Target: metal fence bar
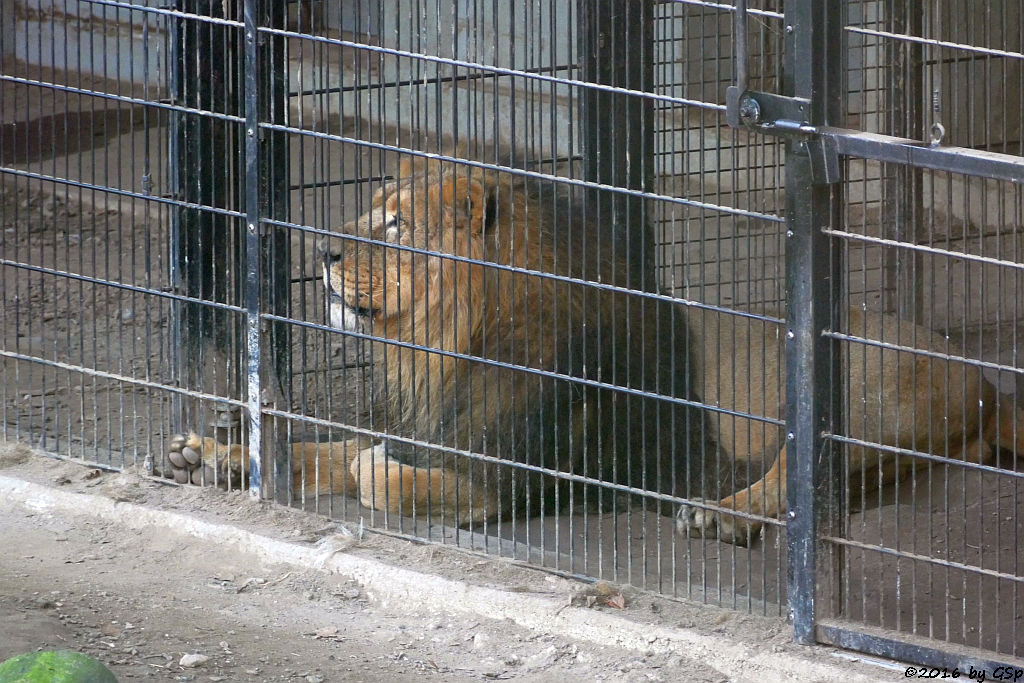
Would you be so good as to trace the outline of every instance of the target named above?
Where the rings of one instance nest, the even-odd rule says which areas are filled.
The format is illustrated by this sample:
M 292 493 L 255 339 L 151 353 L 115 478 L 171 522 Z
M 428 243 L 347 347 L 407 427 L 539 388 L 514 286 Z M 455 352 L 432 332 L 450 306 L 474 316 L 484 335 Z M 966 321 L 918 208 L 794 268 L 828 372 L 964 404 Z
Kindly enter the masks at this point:
M 923 90 L 923 59 L 921 45 L 905 46 L 891 41 L 885 48 L 885 61 L 889 66 L 885 77 L 888 87 L 886 102 L 888 111 L 886 133 L 917 139 L 923 138 L 922 106 Z M 903 238 L 916 243 L 924 230 L 922 222 L 922 170 L 902 165 L 882 167 L 882 199 L 883 223 L 887 235 L 896 239 Z M 887 251 L 884 255 L 882 295 L 882 311 L 898 311 L 901 318 L 919 321 L 923 304 L 920 295 L 923 266 L 921 256 L 915 252 L 908 255 Z M 890 5 L 890 25 L 902 33 L 909 29 L 919 33 L 923 16 L 911 8 L 914 3 L 903 0 L 893 0 Z
M 1020 680 L 1019 665 L 987 656 L 984 652 L 973 652 L 969 655 L 962 652 L 953 652 L 923 644 L 911 643 L 862 628 L 851 628 L 848 623 L 836 620 L 820 623 L 818 627 L 818 641 L 825 644 L 905 662 L 912 662 L 922 667 L 908 667 L 916 673 L 906 673 L 906 678 L 959 678 L 969 680 L 978 680 L 984 671 L 988 677 L 996 673 L 1000 680 Z
M 250 496 L 254 498 L 265 497 L 268 482 L 264 482 L 263 386 L 261 369 L 264 364 L 261 328 L 261 242 L 260 237 L 263 196 L 261 181 L 261 146 L 259 142 L 260 96 L 264 89 L 259 86 L 260 62 L 258 54 L 257 31 L 259 0 L 244 0 L 243 7 L 244 28 L 244 70 L 245 155 L 246 267 L 245 272 L 246 339 L 247 413 L 249 452 L 249 478 Z
M 1017 183 L 1024 183 L 1024 158 L 1013 155 L 957 146 L 933 145 L 917 140 L 864 132 L 822 126 L 811 131 L 834 141 L 835 151 L 841 156 L 876 160 L 926 169 L 976 176 Z
M 264 406 L 289 406 L 289 383 L 283 380 L 290 369 L 290 335 L 288 325 L 263 318 L 263 314 L 287 315 L 290 280 L 290 250 L 287 230 L 265 222 L 265 218 L 278 218 L 288 214 L 288 159 L 281 133 L 261 128 L 263 121 L 283 123 L 287 88 L 283 75 L 284 61 L 283 39 L 259 32 L 261 26 L 282 24 L 283 4 L 258 0 L 245 0 L 243 4 L 244 36 L 244 55 L 243 68 L 245 128 L 245 161 L 244 188 L 246 219 L 245 279 L 247 408 L 250 457 L 249 483 L 251 496 L 285 500 L 290 487 L 288 453 L 284 440 L 287 431 L 264 413 Z

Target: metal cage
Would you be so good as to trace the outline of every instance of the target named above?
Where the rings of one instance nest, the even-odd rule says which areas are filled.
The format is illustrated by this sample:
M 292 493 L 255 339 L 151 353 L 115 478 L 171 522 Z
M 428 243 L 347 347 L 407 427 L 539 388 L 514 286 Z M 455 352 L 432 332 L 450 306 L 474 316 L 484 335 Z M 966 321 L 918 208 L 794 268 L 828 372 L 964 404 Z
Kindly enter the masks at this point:
M 1017 338 L 1022 328 L 1024 17 L 1016 0 L 762 0 L 725 4 L 700 0 L 537 0 L 526 4 L 485 0 L 221 1 L 3 0 L 0 16 L 0 241 L 3 299 L 0 384 L 4 437 L 25 439 L 57 455 L 113 468 L 136 466 L 195 485 L 248 486 L 255 495 L 385 531 L 521 560 L 569 575 L 592 577 L 793 621 L 796 638 L 962 671 L 1023 665 L 1021 522 L 1024 514 L 1024 425 Z M 360 304 L 323 273 L 325 259 L 348 274 L 405 268 L 403 287 L 439 297 Z M 436 233 L 360 231 L 355 222 L 393 195 L 408 225 L 432 224 Z M 213 453 L 206 468 L 173 435 L 191 430 L 236 450 Z M 435 315 L 398 335 L 374 318 L 415 312 L 419 300 Z M 341 330 L 328 312 L 343 298 L 354 323 Z M 408 474 L 411 504 L 387 500 Z M 459 329 L 471 342 L 426 332 Z M 415 384 L 429 365 L 437 383 Z M 486 321 L 459 328 L 459 315 Z

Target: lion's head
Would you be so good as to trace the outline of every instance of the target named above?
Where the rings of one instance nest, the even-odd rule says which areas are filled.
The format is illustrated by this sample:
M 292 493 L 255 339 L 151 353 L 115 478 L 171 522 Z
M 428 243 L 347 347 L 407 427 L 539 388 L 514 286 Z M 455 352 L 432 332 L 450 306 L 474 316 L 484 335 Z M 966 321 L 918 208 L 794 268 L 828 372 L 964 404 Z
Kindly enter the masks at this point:
M 335 241 L 325 255 L 324 278 L 329 297 L 331 324 L 339 329 L 369 331 L 390 338 L 405 338 L 404 331 L 425 341 L 431 336 L 424 326 L 437 327 L 442 321 L 425 321 L 428 310 L 449 301 L 454 287 L 460 287 L 462 297 L 479 284 L 470 281 L 480 279 L 479 266 L 445 257 L 449 255 L 475 260 L 483 259 L 486 234 L 495 221 L 497 184 L 480 174 L 468 175 L 435 167 L 388 182 L 374 194 L 369 211 L 343 228 L 342 233 L 351 238 Z M 459 326 L 471 328 L 478 324 L 471 311 L 463 311 Z M 412 329 L 419 323 L 419 335 Z

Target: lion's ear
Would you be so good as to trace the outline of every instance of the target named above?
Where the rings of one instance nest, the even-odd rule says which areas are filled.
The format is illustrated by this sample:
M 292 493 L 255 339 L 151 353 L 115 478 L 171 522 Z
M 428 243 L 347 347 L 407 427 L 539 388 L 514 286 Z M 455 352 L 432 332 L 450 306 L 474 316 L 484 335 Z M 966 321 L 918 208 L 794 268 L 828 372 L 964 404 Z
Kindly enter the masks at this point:
M 473 178 L 462 176 L 447 176 L 441 180 L 439 191 L 439 200 L 442 205 L 450 207 L 458 222 L 468 219 L 468 227 L 473 234 L 480 234 L 490 229 L 497 218 L 497 205 L 494 189 Z
M 375 206 L 380 205 L 383 201 L 383 199 L 393 193 L 398 188 L 398 183 L 393 180 L 382 185 L 376 189 L 371 197 L 371 205 Z

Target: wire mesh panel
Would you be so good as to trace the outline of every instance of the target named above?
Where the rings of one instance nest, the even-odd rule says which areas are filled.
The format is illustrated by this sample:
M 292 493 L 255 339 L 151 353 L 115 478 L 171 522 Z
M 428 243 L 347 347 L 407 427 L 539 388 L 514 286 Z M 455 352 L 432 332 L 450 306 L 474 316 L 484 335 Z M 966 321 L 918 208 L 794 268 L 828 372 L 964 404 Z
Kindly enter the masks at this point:
M 850 160 L 846 165 L 848 209 L 845 226 L 838 231 L 848 267 L 849 312 L 834 334 L 848 341 L 848 381 L 851 397 L 844 435 L 850 513 L 836 542 L 843 550 L 845 572 L 836 613 L 850 620 L 1013 657 L 1022 656 L 1020 522 L 1024 492 L 1018 459 L 1020 426 L 1018 341 L 1021 283 L 1019 235 L 1024 201 L 1021 184 L 895 164 Z M 855 66 L 850 72 L 849 124 L 873 132 L 1020 156 L 1022 71 L 1020 4 L 997 1 L 978 3 L 850 3 L 848 39 Z
M 734 488 L 730 452 L 720 449 L 718 432 L 729 430 L 729 445 L 756 439 L 740 477 L 756 477 L 780 427 L 778 345 L 771 345 L 774 412 L 735 376 L 718 373 L 720 342 L 755 373 L 765 362 L 735 343 L 730 305 L 776 312 L 743 319 L 740 335 L 775 337 L 782 290 L 777 195 L 756 178 L 779 176 L 777 146 L 728 130 L 723 119 L 724 86 L 730 78 L 730 8 L 708 3 L 539 2 L 522 5 L 433 1 L 298 4 L 288 16 L 290 147 L 303 153 L 293 165 L 291 224 L 301 283 L 294 292 L 296 353 L 304 370 L 291 376 L 295 410 L 287 413 L 293 443 L 359 439 L 345 447 L 321 446 L 295 470 L 295 503 L 340 516 L 361 516 L 392 530 L 535 562 L 557 569 L 778 613 L 782 563 L 776 519 L 763 550 L 722 546 L 675 523 L 673 516 L 685 499 L 717 501 Z M 757 42 L 774 61 L 761 77 L 777 78 L 779 15 L 766 10 Z M 322 319 L 325 257 L 330 291 L 330 320 Z M 711 391 L 719 409 L 706 414 L 698 408 Z M 688 308 L 684 301 L 726 306 L 720 309 Z M 720 285 L 718 263 L 733 279 Z M 314 245 L 327 237 L 326 253 Z
M 75 2 L 25 2 L 0 17 L 0 132 L 3 421 L 6 438 L 27 438 L 58 454 L 117 468 L 138 464 L 183 483 L 247 487 L 266 498 L 384 530 L 750 611 L 794 615 L 798 635 L 912 659 L 971 647 L 976 659 L 1022 657 L 1020 538 L 1021 482 L 1017 347 L 1022 195 L 1019 173 L 1024 84 L 1020 5 L 1010 0 L 751 2 L 746 9 L 701 0 L 539 0 L 530 3 L 466 0 Z
M 4 3 L 0 65 L 0 161 L 3 283 L 2 352 L 3 431 L 7 438 L 25 438 L 47 450 L 113 467 L 144 464 L 167 440 L 174 372 L 166 360 L 173 347 L 166 327 L 175 295 L 170 289 L 167 177 L 167 23 L 144 7 L 68 2 L 58 8 L 50 3 Z M 82 31 L 82 22 L 103 30 Z
M 423 538 L 443 540 L 556 568 L 763 611 L 781 611 L 779 526 L 769 510 L 765 549 L 741 549 L 685 532 L 673 517 L 685 501 L 702 511 L 762 469 L 760 459 L 780 427 L 780 413 L 718 369 L 719 329 L 735 326 L 728 307 L 776 308 L 781 298 L 778 196 L 757 178 L 778 177 L 778 148 L 724 127 L 722 96 L 730 77 L 728 7 L 711 3 L 489 2 L 378 0 L 349 3 L 230 3 L 184 0 L 172 6 L 143 3 L 16 3 L 27 10 L 4 16 L 4 135 L 4 274 L 5 278 L 4 419 L 7 434 L 36 440 L 50 451 L 118 467 L 138 461 L 181 482 L 256 487 L 283 501 Z M 765 57 L 764 82 L 778 77 L 778 8 L 765 7 L 755 44 Z M 776 334 L 777 313 L 742 318 L 742 334 L 768 339 Z M 734 477 L 729 450 L 752 438 L 749 463 Z M 729 362 L 747 354 L 742 342 L 730 345 Z M 743 360 L 757 372 L 764 360 Z

